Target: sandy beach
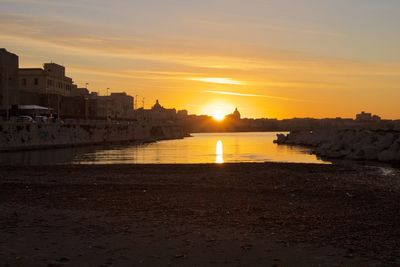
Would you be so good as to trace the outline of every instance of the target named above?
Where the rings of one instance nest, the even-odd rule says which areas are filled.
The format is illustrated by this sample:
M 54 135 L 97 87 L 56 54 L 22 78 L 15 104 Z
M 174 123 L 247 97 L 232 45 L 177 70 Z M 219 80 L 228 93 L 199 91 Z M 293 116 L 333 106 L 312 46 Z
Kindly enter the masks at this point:
M 0 171 L 0 266 L 207 266 L 393 266 L 400 265 L 400 200 L 400 176 L 398 172 L 385 172 L 378 168 L 350 165 L 327 165 L 267 163 L 263 164 L 185 165 L 92 165 L 37 167 L 2 167 Z

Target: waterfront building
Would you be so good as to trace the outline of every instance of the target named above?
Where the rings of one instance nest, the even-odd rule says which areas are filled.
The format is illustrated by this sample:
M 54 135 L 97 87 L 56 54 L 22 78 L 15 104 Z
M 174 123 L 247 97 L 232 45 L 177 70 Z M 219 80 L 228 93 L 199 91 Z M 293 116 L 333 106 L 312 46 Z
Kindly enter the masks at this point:
M 188 111 L 186 110 L 181 110 L 177 111 L 177 117 L 180 119 L 186 119 L 188 116 Z
M 45 63 L 42 68 L 20 68 L 18 72 L 20 87 L 20 91 L 32 92 L 42 94 L 54 94 L 64 96 L 68 96 L 72 95 L 73 90 L 77 90 L 77 86 L 73 82 L 72 78 L 65 76 L 65 67 L 54 63 Z
M 136 110 L 135 109 L 136 118 L 140 121 L 161 122 L 175 121 L 177 118 L 177 114 L 176 109 L 169 109 L 165 108 L 160 104 L 158 100 L 156 100 L 156 102 L 152 107 L 151 109 L 146 109 L 140 108 Z
M 174 121 L 176 118 L 176 113 L 177 115 L 176 109 L 173 108 L 171 109 L 164 108 L 159 102 L 159 100 L 156 100 L 156 102 L 151 109 L 152 113 L 153 120 L 158 121 Z
M 9 52 L 5 49 L 1 47 L 0 52 L 0 116 L 8 117 L 9 111 L 13 105 L 15 111 L 16 105 L 41 106 L 45 107 L 52 111 L 53 115 L 65 118 L 134 119 L 134 98 L 124 92 L 115 92 L 105 96 L 100 96 L 94 92 L 90 93 L 87 88 L 80 88 L 74 83 L 72 78 L 66 76 L 66 70 L 64 66 L 54 63 L 45 63 L 42 68 L 19 68 L 19 59 L 17 55 Z M 152 112 L 162 114 L 158 116 L 165 116 L 164 111 L 170 112 L 160 106 L 160 110 L 156 107 Z M 174 116 L 176 114 L 176 110 L 171 110 Z
M 73 88 L 72 92 L 71 90 L 71 95 L 74 96 L 78 96 L 89 97 L 90 94 L 88 89 L 86 88 Z
M 356 115 L 356 121 L 361 122 L 377 122 L 381 121 L 381 117 L 376 115 L 374 115 L 371 113 L 367 113 L 363 111 L 359 114 Z
M 14 54 L 9 52 L 5 48 L 0 48 L 0 108 L 7 113 L 11 106 L 19 103 L 18 77 L 19 60 L 18 56 Z
M 54 63 L 45 63 L 42 68 L 20 68 L 18 72 L 20 95 L 20 104 L 29 105 L 40 105 L 52 108 L 56 114 L 61 115 L 76 116 L 75 112 L 71 115 L 71 112 L 64 113 L 62 112 L 68 110 L 73 111 L 76 107 L 75 105 L 67 107 L 65 106 L 75 103 L 66 97 L 74 96 L 73 92 L 78 90 L 72 79 L 65 74 L 65 67 Z M 84 117 L 86 114 L 82 114 Z
M 86 97 L 78 96 L 63 96 L 62 98 L 61 96 L 60 107 L 60 116 L 64 118 L 87 118 L 89 117 L 88 106 L 88 100 Z
M 114 92 L 116 93 L 111 93 L 109 97 L 111 100 L 111 115 L 109 116 L 116 118 L 125 118 L 125 119 L 134 117 L 133 116 L 134 108 L 134 99 L 132 96 L 128 95 L 124 92 Z
M 97 117 L 101 118 L 122 119 L 131 119 L 134 115 L 134 111 L 133 107 L 134 99 L 132 96 L 128 95 L 124 92 L 116 92 L 106 96 L 100 96 L 96 93 L 91 93 L 89 97 L 89 105 L 88 110 L 89 116 Z

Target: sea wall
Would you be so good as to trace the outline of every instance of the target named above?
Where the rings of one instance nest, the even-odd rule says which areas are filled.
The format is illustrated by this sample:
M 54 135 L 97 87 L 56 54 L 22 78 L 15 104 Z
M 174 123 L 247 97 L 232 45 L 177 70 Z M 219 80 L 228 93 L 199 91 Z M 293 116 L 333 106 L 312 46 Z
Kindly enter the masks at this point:
M 382 131 L 360 130 L 351 129 L 345 130 L 334 129 L 330 130 L 322 130 L 292 132 L 286 135 L 282 134 L 278 134 L 275 142 L 279 144 L 304 146 L 313 148 L 313 152 L 317 155 L 321 157 L 341 159 L 363 160 L 400 163 L 400 131 Z
M 186 136 L 182 128 L 178 125 L 165 124 L 151 125 L 138 122 L 117 122 L 99 121 L 76 120 L 72 121 L 44 123 L 24 123 L 6 122 L 0 123 L 0 151 L 14 150 L 35 149 L 58 147 L 80 146 L 105 143 L 122 142 L 147 142 L 168 139 L 173 139 L 182 138 Z

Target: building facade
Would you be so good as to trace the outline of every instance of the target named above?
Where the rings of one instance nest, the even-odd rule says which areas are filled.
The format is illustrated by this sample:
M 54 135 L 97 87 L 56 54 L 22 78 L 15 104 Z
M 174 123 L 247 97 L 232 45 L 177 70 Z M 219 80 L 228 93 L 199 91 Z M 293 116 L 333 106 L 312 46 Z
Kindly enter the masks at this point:
M 133 116 L 133 111 L 134 99 L 133 97 L 128 95 L 124 92 L 120 92 L 122 93 L 111 93 L 109 97 L 111 101 L 112 112 L 111 117 L 120 118 L 132 118 Z
M 8 110 L 12 105 L 19 104 L 18 76 L 19 60 L 18 56 L 14 54 L 9 52 L 6 49 L 2 48 L 0 50 L 0 108 L 3 110 Z
M 119 119 L 132 119 L 134 116 L 134 111 L 133 107 L 134 99 L 132 96 L 128 95 L 124 92 L 117 93 L 112 93 L 107 96 L 100 96 L 96 93 L 90 94 L 89 99 L 89 104 L 88 111 L 92 116 L 100 118 Z
M 52 94 L 64 96 L 68 96 L 72 95 L 74 90 L 77 90 L 77 86 L 76 86 L 71 78 L 65 75 L 65 67 L 54 63 L 45 63 L 42 68 L 23 68 L 19 69 L 18 73 L 19 79 L 19 83 L 21 92 L 32 92 L 42 94 Z
M 177 113 L 176 109 L 169 109 L 165 108 L 160 104 L 158 100 L 156 100 L 156 102 L 152 107 L 151 109 L 145 109 L 141 108 L 136 110 L 135 109 L 136 117 L 139 121 L 158 122 L 162 122 L 175 121 L 177 118 Z
M 29 105 L 47 107 L 56 115 L 67 118 L 85 118 L 134 119 L 134 98 L 124 92 L 112 93 L 107 96 L 100 96 L 95 92 L 90 93 L 87 88 L 78 88 L 70 77 L 66 76 L 66 71 L 64 66 L 54 63 L 47 63 L 43 64 L 43 68 L 19 68 L 19 60 L 18 56 L 9 52 L 5 48 L 0 48 L 0 107 L 1 115 L 9 114 L 9 109 L 14 105 Z
M 381 121 L 381 117 L 377 115 L 373 115 L 372 113 L 367 113 L 363 111 L 359 114 L 356 115 L 356 121 L 361 122 L 377 122 Z

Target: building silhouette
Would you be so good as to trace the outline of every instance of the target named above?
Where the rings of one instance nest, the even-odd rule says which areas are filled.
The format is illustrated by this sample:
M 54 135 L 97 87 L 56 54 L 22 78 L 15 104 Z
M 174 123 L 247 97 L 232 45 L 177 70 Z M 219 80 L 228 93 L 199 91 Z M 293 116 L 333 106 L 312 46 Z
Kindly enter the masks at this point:
M 361 113 L 356 115 L 356 121 L 363 122 L 377 122 L 381 121 L 381 117 L 377 115 L 373 115 L 372 113 L 367 113 L 363 111 Z
M 3 116 L 11 110 L 15 111 L 18 110 L 18 106 L 29 106 L 46 107 L 56 115 L 66 118 L 105 118 L 128 119 L 134 118 L 133 97 L 128 95 L 124 92 L 114 92 L 106 96 L 100 96 L 96 93 L 90 93 L 87 88 L 80 88 L 74 83 L 73 79 L 67 76 L 65 67 L 55 63 L 44 63 L 42 68 L 19 68 L 19 59 L 17 55 L 13 54 L 2 48 L 0 51 L 0 108 Z
M 19 66 L 19 57 L 16 55 L 7 51 L 6 49 L 0 47 L 0 108 L 8 113 L 9 108 L 13 105 L 19 104 L 18 72 Z

